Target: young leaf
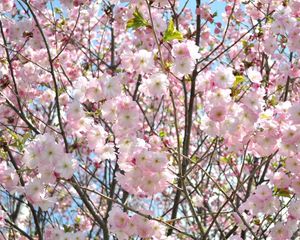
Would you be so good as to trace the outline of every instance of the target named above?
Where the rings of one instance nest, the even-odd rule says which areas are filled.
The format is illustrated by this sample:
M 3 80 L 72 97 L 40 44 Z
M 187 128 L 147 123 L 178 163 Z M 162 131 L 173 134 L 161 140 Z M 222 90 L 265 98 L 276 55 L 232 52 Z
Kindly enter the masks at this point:
M 236 75 L 238 76 L 235 76 L 235 80 L 233 84 L 233 87 L 236 88 L 239 84 L 243 83 L 245 79 L 244 78 L 244 77 L 240 75 Z
M 283 189 L 281 188 L 277 190 L 276 195 L 282 197 L 286 197 L 290 198 L 291 196 L 291 192 L 287 189 Z
M 133 14 L 134 17 L 130 19 L 127 23 L 126 28 L 128 29 L 132 28 L 135 29 L 146 26 L 149 26 L 148 22 L 143 17 L 141 13 L 139 12 L 137 8 L 136 8 L 135 12 Z
M 169 41 L 177 39 L 178 40 L 183 40 L 183 37 L 181 33 L 175 29 L 173 20 L 171 19 L 169 23 L 168 27 L 164 34 L 163 39 L 165 41 Z

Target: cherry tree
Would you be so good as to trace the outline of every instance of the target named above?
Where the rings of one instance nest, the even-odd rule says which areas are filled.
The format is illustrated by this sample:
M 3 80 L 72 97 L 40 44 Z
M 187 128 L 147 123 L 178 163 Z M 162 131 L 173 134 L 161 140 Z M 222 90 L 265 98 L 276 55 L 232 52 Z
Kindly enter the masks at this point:
M 283 240 L 299 238 L 300 202 L 300 81 L 300 0 L 294 0 L 109 0 L 1 0 L 0 8 L 0 239 L 62 240 L 67 239 L 169 239 L 266 239 Z

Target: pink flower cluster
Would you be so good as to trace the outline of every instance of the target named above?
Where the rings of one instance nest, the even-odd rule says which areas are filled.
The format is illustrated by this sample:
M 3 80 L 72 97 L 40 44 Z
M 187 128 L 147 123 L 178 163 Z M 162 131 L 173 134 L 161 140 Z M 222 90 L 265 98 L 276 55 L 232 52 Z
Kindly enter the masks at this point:
M 73 159 L 71 154 L 66 153 L 62 145 L 57 143 L 54 136 L 47 133 L 43 134 L 44 135 L 39 135 L 35 140 L 29 143 L 26 149 L 22 160 L 25 166 L 25 167 L 29 169 L 28 171 L 32 171 L 31 175 L 31 179 L 26 183 L 24 188 L 24 192 L 28 200 L 33 204 L 37 205 L 46 210 L 56 202 L 55 198 L 49 196 L 46 186 L 50 184 L 55 184 L 58 179 L 61 178 L 70 179 L 73 175 L 76 170 L 77 166 L 77 161 Z
M 254 216 L 260 213 L 268 214 L 272 214 L 279 210 L 280 204 L 278 198 L 274 197 L 272 193 L 272 190 L 266 185 L 260 185 L 252 194 L 247 200 L 247 201 L 240 206 L 240 211 L 242 212 L 246 210 L 250 211 L 250 213 Z
M 117 176 L 118 181 L 123 188 L 130 193 L 141 196 L 149 196 L 161 192 L 168 186 L 168 182 L 172 182 L 172 176 L 167 168 L 169 162 L 168 157 L 166 153 L 159 149 L 155 150 L 151 150 L 149 145 L 141 139 L 128 138 L 119 143 L 120 157 L 119 164 L 121 169 L 125 171 L 124 175 L 119 173 Z
M 121 240 L 125 240 L 131 237 L 137 236 L 141 238 L 164 239 L 172 239 L 164 237 L 164 233 L 165 229 L 156 221 L 147 219 L 146 217 L 141 216 L 137 214 L 130 216 L 125 212 L 123 212 L 119 206 L 113 206 L 109 216 L 108 221 L 110 225 L 110 230 Z M 147 215 L 147 211 L 143 214 Z M 149 211 L 148 214 L 152 214 Z
M 57 228 L 47 228 L 45 232 L 45 238 L 43 239 L 48 240 L 64 239 L 75 240 L 84 240 L 85 238 L 85 234 L 82 232 L 78 232 L 74 233 L 70 232 L 65 232 L 64 230 Z
M 7 163 L 3 162 L 1 162 L 0 165 L 0 181 L 1 183 L 5 188 L 6 189 L 11 192 L 15 191 L 16 188 L 19 182 L 19 177 L 13 168 L 7 165 Z
M 185 41 L 187 42 L 178 43 L 174 44 L 172 50 L 172 54 L 174 58 L 174 64 L 172 68 L 172 71 L 176 74 L 180 76 L 188 74 L 190 74 L 193 70 L 195 66 L 197 58 L 198 60 L 200 56 L 200 55 L 198 51 L 199 49 L 195 44 L 193 41 Z

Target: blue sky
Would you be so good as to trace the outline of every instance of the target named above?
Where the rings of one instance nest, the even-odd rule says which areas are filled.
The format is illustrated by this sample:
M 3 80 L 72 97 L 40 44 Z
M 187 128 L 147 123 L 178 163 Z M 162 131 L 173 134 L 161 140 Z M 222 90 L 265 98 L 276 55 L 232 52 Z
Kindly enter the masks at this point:
M 225 8 L 226 4 L 222 1 L 216 1 L 212 4 L 211 5 L 212 13 L 217 12 L 218 12 L 218 16 L 216 17 L 217 21 L 223 22 L 222 21 L 221 12 L 222 14 L 225 10 Z M 196 7 L 196 0 L 189 0 L 187 7 L 191 9 L 195 9 Z M 179 0 L 180 5 L 181 7 L 185 4 L 186 0 Z M 202 4 L 206 4 L 212 1 L 210 0 L 202 0 L 201 2 Z
M 217 1 L 211 5 L 212 7 L 212 11 L 215 12 L 221 13 L 224 12 L 225 3 L 220 1 Z M 191 9 L 195 9 L 196 7 L 196 0 L 189 0 L 187 7 Z M 179 3 L 181 7 L 185 4 L 186 0 L 179 0 Z M 201 2 L 204 4 L 209 2 L 212 0 L 202 0 Z M 57 5 L 59 1 L 60 0 L 54 0 L 54 5 Z M 220 18 L 221 14 L 218 14 L 218 19 Z

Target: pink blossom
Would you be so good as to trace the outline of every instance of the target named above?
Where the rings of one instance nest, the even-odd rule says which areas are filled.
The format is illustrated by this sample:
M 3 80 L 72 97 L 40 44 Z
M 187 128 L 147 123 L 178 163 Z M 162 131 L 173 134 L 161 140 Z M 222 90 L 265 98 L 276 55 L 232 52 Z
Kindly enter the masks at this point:
M 294 104 L 289 108 L 288 112 L 290 115 L 290 117 L 291 121 L 295 124 L 299 124 L 300 122 L 300 103 L 296 103 Z
M 154 73 L 148 78 L 150 79 L 145 79 L 145 81 L 143 84 L 144 91 L 147 95 L 161 97 L 161 96 L 166 94 L 169 83 L 166 75 L 162 73 Z
M 140 50 L 134 54 L 135 58 L 134 59 L 134 65 L 136 69 L 137 72 L 142 73 L 148 73 L 154 66 L 153 57 L 152 53 L 144 49 Z
M 209 112 L 208 116 L 209 116 L 211 120 L 218 122 L 220 122 L 224 121 L 225 118 L 227 114 L 227 110 L 225 106 L 215 106 L 217 107 L 213 107 Z
M 276 224 L 275 227 L 273 227 L 270 233 L 270 234 L 272 238 L 272 239 L 277 240 L 285 240 L 290 239 L 290 238 L 292 234 L 289 230 L 284 224 L 279 222 L 279 223 Z
M 19 178 L 15 171 L 4 162 L 1 162 L 0 165 L 0 181 L 3 186 L 9 191 L 13 191 L 17 185 L 19 181 Z
M 217 86 L 221 88 L 225 89 L 229 87 L 231 87 L 235 80 L 235 78 L 230 69 L 227 69 L 223 67 L 220 67 L 216 69 L 213 80 L 216 85 Z

